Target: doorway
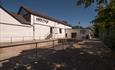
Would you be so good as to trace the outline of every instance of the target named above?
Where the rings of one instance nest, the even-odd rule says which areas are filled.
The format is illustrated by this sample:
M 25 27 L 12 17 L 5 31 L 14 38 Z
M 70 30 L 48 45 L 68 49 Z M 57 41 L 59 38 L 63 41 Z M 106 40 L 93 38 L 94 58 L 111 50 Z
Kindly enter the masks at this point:
M 50 33 L 53 33 L 53 27 L 50 27 Z
M 77 33 L 71 33 L 71 38 L 76 38 L 77 37 Z

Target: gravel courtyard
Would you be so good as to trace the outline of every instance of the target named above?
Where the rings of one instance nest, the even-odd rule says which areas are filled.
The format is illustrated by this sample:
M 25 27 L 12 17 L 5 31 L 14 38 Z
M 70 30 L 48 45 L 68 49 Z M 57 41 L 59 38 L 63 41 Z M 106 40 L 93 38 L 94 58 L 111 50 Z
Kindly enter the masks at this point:
M 23 51 L 19 56 L 11 58 L 2 64 L 0 70 L 115 70 L 115 53 L 105 46 L 101 41 L 97 40 L 86 40 L 76 43 L 72 44 L 74 45 L 69 45 L 69 47 L 63 46 L 59 46 L 63 48 L 58 50 L 59 45 L 53 49 L 52 48 L 42 49 L 44 48 L 37 49 L 37 51 L 35 49 L 26 51 Z M 35 53 L 37 52 L 37 54 Z M 64 48 L 65 47 L 67 48 Z

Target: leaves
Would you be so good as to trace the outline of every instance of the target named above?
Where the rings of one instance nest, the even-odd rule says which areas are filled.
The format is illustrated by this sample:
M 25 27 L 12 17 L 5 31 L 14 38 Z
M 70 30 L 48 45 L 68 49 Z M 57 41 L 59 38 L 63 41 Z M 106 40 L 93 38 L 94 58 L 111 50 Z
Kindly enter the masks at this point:
M 97 10 L 96 8 L 97 14 L 96 18 L 92 21 L 91 21 L 93 24 L 95 35 L 96 36 L 98 37 L 105 42 L 105 44 L 112 48 L 115 48 L 115 43 L 114 45 L 115 41 L 115 0 L 109 0 L 109 3 L 108 0 L 77 0 L 78 4 L 76 5 L 84 5 L 84 7 L 87 7 L 94 3 L 98 4 L 97 5 Z
M 89 7 L 91 4 L 95 3 L 99 5 L 102 4 L 107 4 L 107 0 L 77 0 L 76 3 L 77 6 L 82 5 L 84 5 L 85 8 Z
M 103 9 L 99 10 L 96 18 L 95 19 L 94 21 L 93 19 L 94 27 L 95 28 L 97 28 L 95 30 L 96 34 L 97 36 L 98 34 L 99 38 L 101 38 L 105 43 L 107 45 L 112 48 L 115 48 L 115 43 L 114 45 L 115 41 L 115 0 L 111 0 L 111 1 L 108 6 L 107 6 Z M 97 31 L 98 29 L 98 32 L 96 32 Z

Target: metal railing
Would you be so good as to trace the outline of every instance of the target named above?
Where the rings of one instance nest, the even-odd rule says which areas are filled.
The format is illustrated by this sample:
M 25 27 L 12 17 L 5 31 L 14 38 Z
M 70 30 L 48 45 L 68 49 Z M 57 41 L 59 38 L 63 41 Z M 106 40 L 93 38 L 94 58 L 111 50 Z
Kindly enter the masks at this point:
M 0 44 L 5 43 L 9 43 L 22 42 L 32 41 L 37 40 L 41 41 L 42 40 L 47 40 L 58 39 L 62 38 L 60 39 L 65 39 L 61 37 L 55 37 L 51 35 L 53 37 L 46 39 L 47 36 L 45 35 L 43 36 L 34 36 L 36 37 L 30 36 L 10 36 L 4 37 L 6 36 L 0 37 Z
M 35 40 L 33 36 L 9 36 L 7 37 L 0 37 L 0 43 L 7 43 L 20 42 L 30 41 L 37 40 L 44 40 L 45 38 L 45 36 L 35 36 Z
M 26 66 L 27 68 L 28 64 L 29 63 L 34 62 L 35 63 L 36 62 L 41 58 L 47 57 L 49 55 L 55 53 L 59 50 L 64 50 L 69 47 L 71 47 L 73 43 L 75 40 L 76 39 L 69 39 L 66 38 L 62 39 L 58 39 L 48 40 L 40 41 L 36 41 L 29 43 L 21 44 L 13 45 L 9 45 L 9 47 L 7 48 L 7 47 L 3 47 L 3 50 L 5 48 L 10 49 L 11 49 L 15 48 L 15 50 L 17 46 L 18 48 L 16 49 L 18 49 L 21 48 L 22 50 L 21 45 L 24 49 L 28 46 L 23 46 L 23 45 L 30 45 L 30 46 L 35 48 L 31 49 L 26 50 L 28 49 L 25 50 L 23 50 L 22 51 L 18 53 L 21 53 L 16 56 L 13 55 L 17 52 L 13 53 L 10 52 L 14 52 L 12 51 L 4 52 L 5 57 L 7 57 L 7 55 L 9 56 L 9 54 L 7 54 L 6 56 L 6 53 L 11 53 L 10 56 L 10 58 L 6 58 L 7 59 L 0 60 L 1 63 L 7 60 L 9 60 L 8 63 L 13 63 L 9 65 L 13 65 L 11 67 L 12 70 L 16 69 L 17 70 L 18 68 L 22 68 L 19 66 Z M 50 47 L 46 48 L 43 47 L 42 50 L 40 47 L 42 46 L 39 44 L 43 43 L 47 43 L 45 42 L 51 42 L 51 43 Z M 3 67 L 10 69 L 9 67 L 11 66 L 7 67 L 7 66 L 3 64 Z M 34 44 L 34 46 L 31 46 L 31 44 Z M 19 52 L 17 50 L 15 51 Z M 7 64 L 7 63 L 8 62 L 4 63 Z M 47 44 L 46 46 L 48 46 Z M 1 50 L 2 48 L 0 48 Z M 56 43 L 57 42 L 59 43 Z M 10 47 L 12 48 L 9 48 Z

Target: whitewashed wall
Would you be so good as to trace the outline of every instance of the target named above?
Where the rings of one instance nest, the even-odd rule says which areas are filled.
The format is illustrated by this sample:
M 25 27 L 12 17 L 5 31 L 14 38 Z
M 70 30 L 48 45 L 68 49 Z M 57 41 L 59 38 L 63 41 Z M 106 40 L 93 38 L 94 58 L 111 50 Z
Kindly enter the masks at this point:
M 71 29 L 71 27 L 64 25 L 60 23 L 56 22 L 43 18 L 37 16 L 31 15 L 31 25 L 28 25 L 22 24 L 17 20 L 14 18 L 9 14 L 1 8 L 0 9 L 0 42 L 9 42 L 24 41 L 36 39 L 45 39 L 50 33 L 50 27 L 54 27 L 53 29 L 53 33 L 52 38 L 64 38 L 65 36 L 65 29 Z M 36 20 L 37 18 L 42 19 L 46 21 L 48 21 L 48 23 L 44 22 L 41 22 Z M 62 33 L 59 32 L 60 27 L 62 29 Z M 35 29 L 34 30 L 33 32 L 33 25 Z
M 68 29 L 66 30 L 67 36 L 67 38 L 71 38 L 71 33 L 77 33 L 77 38 L 80 38 L 80 30 L 78 29 Z
M 26 25 L 22 24 L 18 21 L 5 11 L 4 10 L 0 8 L 0 42 L 11 42 L 12 40 L 12 42 L 16 41 L 31 40 L 33 39 L 33 27 L 29 25 Z
M 35 28 L 35 37 L 37 40 L 39 36 L 39 39 L 45 39 L 46 38 L 49 33 L 50 35 L 50 27 L 54 27 L 53 30 L 53 34 L 52 38 L 65 38 L 65 29 L 69 28 L 70 30 L 71 28 L 71 27 L 61 24 L 57 22 L 56 22 L 43 18 L 33 15 L 31 15 L 31 24 L 34 24 Z M 62 29 L 62 33 L 59 32 L 60 27 Z M 41 19 L 44 21 L 35 20 L 37 19 Z
M 45 39 L 46 36 L 50 34 L 50 27 L 46 26 L 38 25 L 39 24 L 34 24 L 35 28 L 35 39 Z
M 87 36 L 85 35 L 89 35 L 90 33 L 88 29 L 85 29 L 85 33 L 83 35 L 80 31 L 84 29 L 66 29 L 67 37 L 67 38 L 71 38 L 71 33 L 76 33 L 77 34 L 76 39 L 82 39 L 82 38 Z
M 32 40 L 33 38 L 33 30 L 31 29 L 34 29 L 30 26 L 26 27 L 27 26 L 20 26 L 14 25 L 0 24 L 0 42 L 9 42 L 22 41 Z
M 16 24 L 20 24 L 20 22 L 15 19 L 5 11 L 1 8 L 0 9 L 0 23 L 7 23 Z

